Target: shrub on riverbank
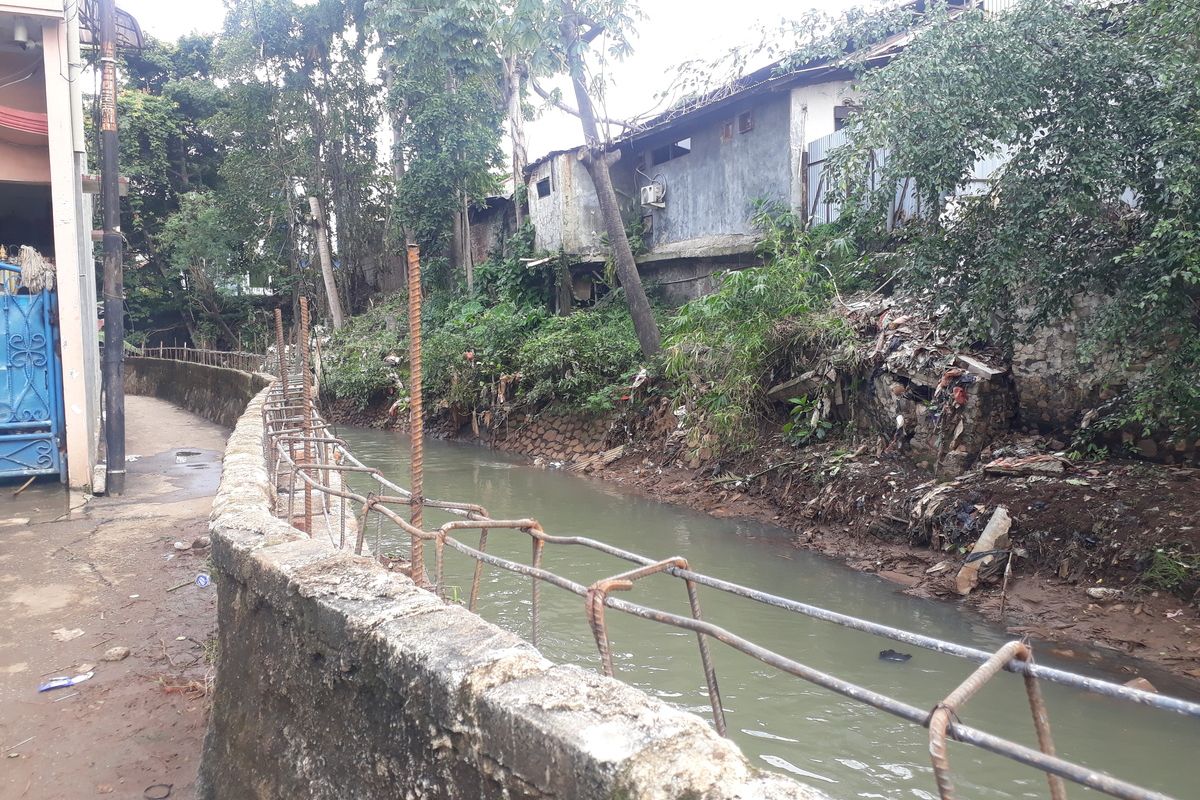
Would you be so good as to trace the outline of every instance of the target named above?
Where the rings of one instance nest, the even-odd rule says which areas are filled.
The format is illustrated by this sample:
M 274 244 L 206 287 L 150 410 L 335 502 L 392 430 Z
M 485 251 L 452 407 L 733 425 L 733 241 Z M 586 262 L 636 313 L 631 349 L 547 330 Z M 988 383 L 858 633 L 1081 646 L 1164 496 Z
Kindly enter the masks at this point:
M 543 308 L 502 298 L 490 305 L 485 297 L 456 298 L 425 315 L 423 347 L 424 384 L 428 407 L 436 412 L 452 410 L 463 415 L 485 410 L 502 401 L 534 406 L 553 402 L 572 408 L 600 411 L 611 409 L 614 398 L 640 366 L 640 352 L 631 319 L 617 290 L 593 308 L 556 318 Z M 333 399 L 351 399 L 361 408 L 398 389 L 408 382 L 407 318 L 403 297 L 398 294 L 362 316 L 356 317 L 326 346 L 324 389 Z
M 669 322 L 663 372 L 697 425 L 715 434 L 726 444 L 752 441 L 746 437 L 767 409 L 766 390 L 776 378 L 784 377 L 794 354 L 835 347 L 851 333 L 844 319 L 833 311 L 833 302 L 839 291 L 836 278 L 858 252 L 831 225 L 814 231 L 801 231 L 794 216 L 763 211 L 754 220 L 764 235 L 759 251 L 765 265 L 727 274 L 718 291 L 684 305 Z
M 550 318 L 521 346 L 518 359 L 524 398 L 530 404 L 557 402 L 569 407 L 600 412 L 610 410 L 615 399 L 637 371 L 641 362 L 641 354 L 631 318 L 626 307 L 622 291 L 618 290 L 604 297 L 595 308 L 563 317 Z
M 754 428 L 767 410 L 766 387 L 791 366 L 797 352 L 833 347 L 850 333 L 831 305 L 839 291 L 835 281 L 857 252 L 832 227 L 813 232 L 801 231 L 793 216 L 762 210 L 755 219 L 764 236 L 760 251 L 764 266 L 726 274 L 719 291 L 659 316 L 668 336 L 663 359 L 645 363 L 620 288 L 610 293 L 593 307 L 554 317 L 545 309 L 531 283 L 540 281 L 517 255 L 528 252 L 528 240 L 514 240 L 511 253 L 494 257 L 476 273 L 483 277 L 474 295 L 430 298 L 424 322 L 424 359 L 427 408 L 467 415 L 504 402 L 533 407 L 549 404 L 597 412 L 610 411 L 641 368 L 663 379 L 659 386 L 690 408 L 693 425 L 715 433 L 728 445 Z M 351 398 L 362 408 L 407 381 L 408 365 L 405 303 L 398 294 L 350 322 L 327 347 L 325 388 L 333 398 Z
M 396 294 L 385 298 L 365 313 L 351 318 L 345 328 L 335 333 L 322 351 L 322 391 L 332 398 L 352 399 L 361 409 L 396 385 L 400 377 L 399 358 L 403 358 L 403 372 L 407 377 L 407 316 L 406 297 Z

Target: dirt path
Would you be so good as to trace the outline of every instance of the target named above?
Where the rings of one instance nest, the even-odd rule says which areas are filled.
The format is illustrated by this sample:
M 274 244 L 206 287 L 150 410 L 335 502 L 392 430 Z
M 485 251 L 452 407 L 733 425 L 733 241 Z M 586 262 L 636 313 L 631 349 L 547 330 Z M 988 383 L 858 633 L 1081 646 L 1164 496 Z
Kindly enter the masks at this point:
M 127 453 L 140 457 L 128 465 L 127 494 L 119 498 L 96 498 L 79 510 L 64 514 L 65 494 L 53 483 L 38 484 L 14 501 L 7 485 L 0 492 L 0 651 L 0 797 L 27 800 L 106 796 L 116 798 L 163 797 L 166 789 L 145 790 L 153 784 L 171 785 L 170 798 L 191 798 L 206 722 L 212 668 L 209 636 L 215 628 L 215 587 L 200 588 L 192 581 L 206 571 L 208 548 L 181 552 L 173 546 L 206 535 L 211 502 L 218 483 L 227 431 L 160 400 L 142 397 L 127 398 Z M 77 674 L 94 669 L 94 677 L 76 686 L 38 694 L 37 687 L 51 677 Z M 103 661 L 106 650 L 127 646 L 131 655 L 117 662 Z

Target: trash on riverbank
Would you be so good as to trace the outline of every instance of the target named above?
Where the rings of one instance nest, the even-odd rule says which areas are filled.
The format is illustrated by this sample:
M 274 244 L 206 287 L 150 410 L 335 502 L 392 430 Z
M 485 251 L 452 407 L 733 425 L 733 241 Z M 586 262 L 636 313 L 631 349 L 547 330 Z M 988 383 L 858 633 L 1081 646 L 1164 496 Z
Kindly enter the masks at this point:
M 74 629 L 58 628 L 51 633 L 52 638 L 59 642 L 68 642 L 83 635 L 84 631 L 78 628 Z
M 1060 476 L 1064 474 L 1069 463 L 1066 459 L 1050 454 L 1037 454 L 1021 458 L 1000 458 L 983 465 L 983 472 L 987 475 L 1001 475 L 1017 477 L 1023 477 L 1039 475 L 1050 476 Z
M 1012 524 L 1011 517 L 1004 506 L 997 506 L 984 530 L 955 579 L 955 591 L 961 595 L 968 595 L 978 584 L 981 572 L 999 563 L 998 558 L 1010 545 L 1008 533 Z
M 47 682 L 38 687 L 38 693 L 45 692 L 77 685 L 88 680 L 95 674 L 91 671 L 72 677 L 65 676 L 53 678 Z

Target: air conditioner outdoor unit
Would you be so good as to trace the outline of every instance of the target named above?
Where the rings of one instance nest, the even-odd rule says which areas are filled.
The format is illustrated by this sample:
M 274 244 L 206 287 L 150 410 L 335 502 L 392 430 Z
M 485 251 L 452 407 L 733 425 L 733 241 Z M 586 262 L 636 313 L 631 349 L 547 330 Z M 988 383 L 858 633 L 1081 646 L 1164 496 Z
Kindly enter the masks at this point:
M 640 188 L 640 201 L 643 206 L 649 206 L 661 208 L 665 208 L 665 188 L 661 183 L 655 182 Z

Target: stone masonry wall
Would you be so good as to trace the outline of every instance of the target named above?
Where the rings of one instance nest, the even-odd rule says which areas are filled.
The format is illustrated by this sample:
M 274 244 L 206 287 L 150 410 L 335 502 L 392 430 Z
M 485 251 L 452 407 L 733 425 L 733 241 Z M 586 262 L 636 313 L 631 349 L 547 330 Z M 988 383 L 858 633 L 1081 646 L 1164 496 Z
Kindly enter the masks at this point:
M 143 357 L 126 357 L 124 387 L 127 394 L 152 396 L 163 399 L 225 427 L 232 428 L 252 398 L 268 384 L 269 376 L 244 372 L 237 370 L 174 360 Z
M 605 449 L 605 441 L 613 420 L 606 417 L 550 409 L 534 415 L 523 415 L 509 420 L 505 427 L 497 431 L 493 445 L 507 451 L 567 463 L 598 454 Z
M 1061 434 L 1065 438 L 1079 430 L 1088 412 L 1116 396 L 1123 386 L 1107 385 L 1103 379 L 1117 371 L 1115 357 L 1110 351 L 1086 356 L 1082 341 L 1086 326 L 1095 320 L 1104 299 L 1091 294 L 1075 297 L 1072 310 L 1064 319 L 1038 327 L 1014 345 L 1012 371 L 1019 400 L 1019 420 L 1028 427 Z M 1127 451 L 1148 459 L 1165 463 L 1200 463 L 1200 439 L 1180 439 L 1170 430 L 1153 431 L 1148 435 L 1135 425 L 1126 430 L 1112 432 L 1104 442 L 1120 453 Z M 1141 369 L 1136 364 L 1124 374 L 1124 381 L 1135 379 Z
M 629 798 L 761 799 L 825 797 L 788 779 L 754 770 L 734 744 L 717 736 L 702 719 L 666 705 L 629 686 L 573 666 L 552 665 L 529 644 L 367 560 L 337 551 L 319 538 L 309 539 L 268 513 L 274 491 L 262 462 L 262 393 L 248 406 L 230 440 L 212 520 L 214 574 L 218 587 L 219 655 L 216 690 L 200 773 L 200 800 L 252 800 L 293 796 L 321 800 L 361 798 L 558 798 L 574 800 Z

